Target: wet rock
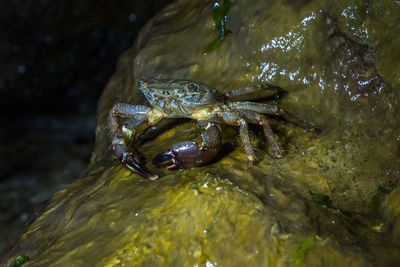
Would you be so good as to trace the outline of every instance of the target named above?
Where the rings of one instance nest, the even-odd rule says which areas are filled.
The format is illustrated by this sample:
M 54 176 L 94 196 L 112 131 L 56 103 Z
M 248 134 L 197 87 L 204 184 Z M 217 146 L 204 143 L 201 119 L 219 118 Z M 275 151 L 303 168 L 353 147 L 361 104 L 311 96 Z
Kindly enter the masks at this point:
M 203 56 L 202 50 L 218 35 L 212 20 L 212 3 L 201 1 L 179 1 L 167 7 L 144 27 L 134 46 L 121 57 L 118 68 L 105 90 L 99 103 L 97 139 L 93 162 L 97 163 L 87 176 L 79 179 L 54 195 L 47 206 L 10 250 L 2 256 L 2 262 L 12 263 L 19 254 L 29 255 L 31 266 L 54 265 L 85 265 L 111 266 L 127 264 L 138 265 L 169 265 L 286 266 L 304 264 L 308 266 L 337 266 L 394 265 L 399 263 L 397 239 L 398 211 L 399 149 L 398 82 L 390 69 L 381 67 L 381 61 L 393 65 L 393 71 L 399 67 L 396 58 L 382 57 L 385 49 L 396 49 L 380 40 L 394 39 L 393 45 L 400 41 L 395 32 L 377 33 L 377 29 L 386 23 L 390 29 L 398 4 L 383 1 L 379 8 L 356 2 L 302 1 L 297 2 L 249 0 L 232 1 L 227 20 L 227 27 L 231 32 L 216 50 Z M 223 125 L 223 141 L 230 148 L 222 151 L 217 159 L 209 164 L 195 169 L 175 171 L 154 168 L 148 162 L 145 166 L 161 176 L 153 183 L 133 174 L 112 159 L 106 123 L 107 113 L 115 102 L 142 104 L 146 102 L 135 86 L 140 75 L 158 78 L 185 78 L 204 82 L 225 92 L 246 85 L 266 82 L 279 85 L 288 92 L 280 105 L 321 129 L 321 134 L 307 133 L 281 120 L 270 120 L 286 153 L 281 160 L 272 160 L 259 128 L 252 129 L 251 141 L 257 149 L 258 164 L 248 167 L 246 154 L 239 144 L 238 129 Z M 175 143 L 193 138 L 195 122 L 185 121 L 145 141 L 138 149 L 147 160 Z

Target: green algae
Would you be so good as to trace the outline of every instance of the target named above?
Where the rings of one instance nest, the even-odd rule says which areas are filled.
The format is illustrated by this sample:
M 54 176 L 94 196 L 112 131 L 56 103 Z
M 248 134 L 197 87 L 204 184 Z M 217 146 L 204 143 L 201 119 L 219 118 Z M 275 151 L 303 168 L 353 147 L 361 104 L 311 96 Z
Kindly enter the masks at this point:
M 212 15 L 215 26 L 219 31 L 219 34 L 217 38 L 210 44 L 206 47 L 204 48 L 203 53 L 205 55 L 210 53 L 219 47 L 225 39 L 225 37 L 228 31 L 226 29 L 227 14 L 230 8 L 230 0 L 223 0 L 223 3 L 221 4 L 217 2 L 214 3 L 214 9 Z
M 311 196 L 313 201 L 318 204 L 325 208 L 332 208 L 332 202 L 329 197 L 330 196 L 318 194 L 313 192 L 310 190 L 308 191 Z
M 377 193 L 371 197 L 370 202 L 369 204 L 371 208 L 377 210 L 382 202 L 383 198 L 384 200 L 385 195 L 390 194 L 396 186 L 392 181 L 390 181 L 388 186 L 383 186 L 379 185 L 378 188 Z
M 26 257 L 28 256 L 22 254 L 22 255 L 17 256 L 17 258 L 15 260 L 14 264 L 11 266 L 15 267 L 19 267 L 23 265 L 25 263 L 29 261 L 29 257 Z
M 89 162 L 88 169 L 89 170 L 93 169 L 99 162 L 98 163 L 98 159 L 95 158 L 93 159 Z
M 307 237 L 300 245 L 297 251 L 297 252 L 293 265 L 295 267 L 300 267 L 304 261 L 305 258 L 308 251 L 312 248 L 316 234 L 314 233 L 313 233 Z
M 226 247 L 231 245 L 225 243 L 227 234 L 241 234 L 245 229 L 251 232 L 250 226 L 262 225 L 260 218 L 262 206 L 257 199 L 249 201 L 247 194 L 228 181 L 215 178 L 207 174 L 203 179 L 179 183 L 163 191 L 163 195 L 152 195 L 153 202 L 146 204 L 141 208 L 137 220 L 142 216 L 150 219 L 136 224 L 133 220 L 124 233 L 121 244 L 126 244 L 115 253 L 103 260 L 100 265 L 113 266 L 129 263 L 131 259 L 135 259 L 136 264 L 141 265 L 153 264 L 158 265 L 173 265 L 177 266 L 190 265 L 209 262 L 214 264 L 220 262 L 223 257 L 227 257 Z M 235 246 L 244 247 L 251 246 L 251 242 L 243 236 L 235 242 Z M 253 256 L 240 255 L 245 258 L 234 257 L 236 261 L 253 263 L 257 263 Z M 259 239 L 261 233 L 254 232 L 253 239 Z M 240 202 L 244 206 L 235 206 L 236 201 Z M 183 259 L 178 255 L 187 255 Z M 153 203 L 159 203 L 155 207 Z M 157 241 L 153 240 L 157 236 Z
M 277 104 L 281 104 L 282 102 L 282 94 L 278 92 L 279 93 L 274 93 L 273 98 L 274 103 Z

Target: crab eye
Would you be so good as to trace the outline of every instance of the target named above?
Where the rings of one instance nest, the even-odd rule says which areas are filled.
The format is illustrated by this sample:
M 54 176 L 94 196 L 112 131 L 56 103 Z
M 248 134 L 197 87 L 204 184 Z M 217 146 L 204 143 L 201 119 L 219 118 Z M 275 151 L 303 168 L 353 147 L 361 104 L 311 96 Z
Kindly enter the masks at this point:
M 199 85 L 195 83 L 190 83 L 187 87 L 188 90 L 198 90 L 199 89 Z
M 143 83 L 140 79 L 138 82 L 138 88 L 139 88 L 143 87 Z

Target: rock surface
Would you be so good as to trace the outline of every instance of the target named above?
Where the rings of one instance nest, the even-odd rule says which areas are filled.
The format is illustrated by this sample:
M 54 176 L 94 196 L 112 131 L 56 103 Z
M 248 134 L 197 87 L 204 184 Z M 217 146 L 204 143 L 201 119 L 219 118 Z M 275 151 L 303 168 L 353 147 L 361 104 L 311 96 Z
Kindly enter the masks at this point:
M 97 140 L 93 161 L 97 163 L 88 174 L 55 194 L 46 207 L 9 251 L 2 255 L 1 264 L 12 264 L 18 255 L 29 255 L 28 266 L 124 266 L 244 266 L 338 266 L 393 266 L 399 263 L 400 197 L 398 183 L 400 175 L 399 134 L 399 42 L 399 4 L 395 1 L 270 1 L 254 0 L 232 1 L 226 26 L 231 32 L 219 48 L 204 56 L 201 51 L 218 35 L 212 20 L 212 2 L 181 0 L 170 5 L 144 27 L 134 46 L 121 57 L 118 68 L 104 92 L 99 104 Z M 150 182 L 126 170 L 111 158 L 106 123 L 107 112 L 115 102 L 146 103 L 134 86 L 140 75 L 162 78 L 185 78 L 204 82 L 223 91 L 263 82 L 276 84 L 289 91 L 280 104 L 293 113 L 320 128 L 322 133 L 313 135 L 279 120 L 273 121 L 273 126 L 285 151 L 285 158 L 278 160 L 271 159 L 260 129 L 254 127 L 251 138 L 261 162 L 249 167 L 235 127 L 223 126 L 224 147 L 217 159 L 208 165 L 196 169 L 172 171 L 145 166 L 161 176 L 159 180 Z M 196 122 L 183 122 L 143 143 L 139 150 L 147 160 L 177 142 L 193 138 Z

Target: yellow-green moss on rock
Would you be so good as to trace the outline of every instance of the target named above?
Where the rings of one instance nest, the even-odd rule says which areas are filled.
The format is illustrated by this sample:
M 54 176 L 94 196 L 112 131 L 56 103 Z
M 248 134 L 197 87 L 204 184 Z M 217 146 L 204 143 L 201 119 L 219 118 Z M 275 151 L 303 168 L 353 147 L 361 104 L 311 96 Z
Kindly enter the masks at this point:
M 54 195 L 47 205 L 13 247 L 2 255 L 0 263 L 12 265 L 18 255 L 28 255 L 27 266 L 291 266 L 395 266 L 399 264 L 399 179 L 400 175 L 399 134 L 399 46 L 398 23 L 400 19 L 399 4 L 395 1 L 269 1 L 255 0 L 231 1 L 226 27 L 230 32 L 218 48 L 205 56 L 202 52 L 217 34 L 212 18 L 212 1 L 179 0 L 168 6 L 144 27 L 132 48 L 124 54 L 99 103 L 97 137 L 93 160 L 96 164 L 88 174 Z M 265 82 L 279 85 L 287 91 L 280 105 L 321 129 L 320 134 L 307 133 L 281 120 L 270 121 L 286 154 L 281 160 L 272 160 L 261 129 L 253 127 L 250 137 L 260 162 L 249 167 L 236 127 L 223 126 L 223 148 L 217 159 L 207 165 L 194 169 L 175 171 L 154 168 L 148 161 L 146 167 L 161 176 L 159 180 L 150 182 L 126 170 L 112 158 L 106 121 L 107 113 L 115 102 L 146 104 L 144 97 L 135 89 L 136 82 L 140 75 L 158 78 L 183 78 L 201 81 L 224 92 L 243 86 Z M 194 138 L 196 123 L 186 121 L 147 140 L 143 139 L 138 151 L 148 160 L 174 143 Z M 329 197 L 329 208 L 313 201 L 310 192 Z M 313 242 L 304 249 L 301 245 L 312 236 Z

